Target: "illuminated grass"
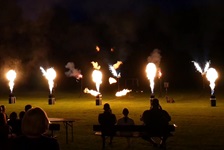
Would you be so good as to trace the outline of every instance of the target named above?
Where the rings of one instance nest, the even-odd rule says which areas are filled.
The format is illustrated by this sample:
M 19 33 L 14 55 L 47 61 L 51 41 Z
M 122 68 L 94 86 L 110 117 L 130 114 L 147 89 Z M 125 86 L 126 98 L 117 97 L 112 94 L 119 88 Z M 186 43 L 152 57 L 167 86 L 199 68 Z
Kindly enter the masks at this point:
M 209 93 L 203 94 L 196 91 L 194 92 L 187 92 L 169 93 L 170 97 L 174 98 L 175 103 L 166 103 L 165 97 L 160 97 L 160 102 L 163 108 L 169 112 L 172 117 L 172 123 L 175 123 L 178 127 L 173 137 L 167 140 L 167 149 L 178 150 L 204 150 L 217 149 L 215 150 L 223 149 L 224 145 L 223 141 L 224 137 L 224 98 L 221 94 L 216 95 L 217 101 L 217 107 L 211 107 L 209 97 L 210 99 Z M 74 143 L 65 144 L 65 133 L 63 125 L 62 123 L 60 132 L 56 132 L 58 140 L 62 150 L 81 150 L 85 149 L 94 150 L 99 150 L 101 147 L 101 138 L 93 135 L 92 129 L 92 125 L 97 123 L 98 114 L 103 111 L 102 106 L 95 106 L 95 98 L 87 94 L 82 94 L 80 98 L 80 93 L 56 93 L 56 105 L 48 105 L 48 97 L 47 93 L 35 92 L 33 93 L 18 93 L 16 104 L 8 104 L 8 99 L 7 95 L 0 98 L 0 104 L 4 104 L 6 107 L 8 116 L 13 111 L 18 113 L 23 110 L 25 105 L 28 104 L 41 107 L 46 111 L 49 117 L 56 117 L 73 118 L 77 120 L 74 124 Z M 119 119 L 122 115 L 121 112 L 124 107 L 128 108 L 130 112 L 130 117 L 134 119 L 136 124 L 140 124 L 143 123 L 139 120 L 140 116 L 144 110 L 149 108 L 149 94 L 141 93 L 131 93 L 127 96 L 118 98 L 111 94 L 103 94 L 103 103 L 109 102 L 113 111 Z M 153 147 L 148 143 L 139 138 L 135 138 L 132 142 L 133 142 L 131 149 L 135 150 L 144 149 L 153 149 Z M 126 145 L 125 139 L 121 138 L 115 138 L 113 148 L 108 147 L 107 149 L 125 149 Z M 70 140 L 70 133 L 69 138 Z

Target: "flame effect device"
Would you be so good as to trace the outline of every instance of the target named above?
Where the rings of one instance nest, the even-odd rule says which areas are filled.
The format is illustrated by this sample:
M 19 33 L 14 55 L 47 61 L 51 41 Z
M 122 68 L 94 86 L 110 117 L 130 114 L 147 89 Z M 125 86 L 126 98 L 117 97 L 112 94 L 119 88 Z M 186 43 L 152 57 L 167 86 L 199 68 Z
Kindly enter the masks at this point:
M 96 97 L 96 104 L 97 106 L 102 105 L 102 95 L 100 94 L 99 93 Z
M 48 104 L 51 105 L 55 104 L 55 98 L 53 94 L 49 94 Z
M 150 106 L 152 106 L 152 103 L 155 97 L 155 95 L 153 93 L 150 97 Z
M 210 99 L 211 103 L 212 108 L 213 107 L 216 106 L 216 99 L 215 95 L 211 95 Z
M 16 98 L 11 92 L 9 95 L 9 104 L 14 104 L 16 102 Z

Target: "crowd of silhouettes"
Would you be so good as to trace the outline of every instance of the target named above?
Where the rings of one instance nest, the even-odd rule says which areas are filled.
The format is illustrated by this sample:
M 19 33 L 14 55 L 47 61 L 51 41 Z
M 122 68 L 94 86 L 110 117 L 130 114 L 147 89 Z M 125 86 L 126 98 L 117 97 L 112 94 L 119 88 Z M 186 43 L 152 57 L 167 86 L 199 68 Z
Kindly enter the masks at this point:
M 166 148 L 166 141 L 169 136 L 171 136 L 171 132 L 173 131 L 173 125 L 168 124 L 171 120 L 171 116 L 168 113 L 167 111 L 163 110 L 157 98 L 152 98 L 150 108 L 142 112 L 144 113 L 140 116 L 140 119 L 146 127 L 146 131 L 144 132 L 140 135 L 143 139 L 149 142 L 155 147 Z M 105 149 L 106 139 L 107 135 L 110 138 L 109 145 L 112 145 L 113 139 L 116 133 L 127 138 L 128 147 L 130 147 L 130 137 L 132 136 L 133 132 L 125 131 L 120 132 L 116 132 L 114 126 L 117 125 L 135 125 L 134 120 L 128 116 L 129 112 L 128 108 L 124 108 L 122 112 L 123 115 L 124 116 L 117 120 L 115 115 L 113 114 L 109 104 L 105 103 L 103 108 L 104 112 L 99 114 L 98 119 L 99 124 L 101 125 L 102 133 L 102 139 L 103 143 L 102 148 Z M 160 143 L 155 142 L 152 137 L 157 137 L 159 136 L 161 140 Z
M 45 149 L 58 150 L 60 149 L 58 141 L 56 139 L 46 135 L 49 127 L 49 121 L 48 117 L 46 113 L 42 108 L 38 107 L 33 107 L 28 103 L 24 108 L 19 114 L 19 115 L 15 112 L 11 112 L 9 116 L 6 113 L 6 107 L 3 105 L 0 106 L 0 150 L 16 150 L 20 149 L 27 150 L 36 150 Z M 171 118 L 167 111 L 163 110 L 160 104 L 158 99 L 154 98 L 151 102 L 150 108 L 144 111 L 140 118 L 140 119 L 147 128 L 146 132 L 141 135 L 143 139 L 151 143 L 156 147 L 158 146 L 162 148 L 166 147 L 166 140 L 170 135 L 171 129 L 169 123 L 171 120 Z M 106 137 L 109 137 L 109 145 L 113 146 L 112 145 L 113 139 L 116 133 L 125 136 L 126 136 L 129 148 L 130 146 L 130 136 L 134 133 L 128 131 L 117 133 L 114 127 L 116 125 L 135 125 L 134 120 L 128 116 L 129 112 L 128 108 L 124 108 L 122 112 L 123 116 L 117 120 L 116 115 L 112 113 L 112 109 L 108 103 L 105 103 L 103 108 L 105 112 L 98 114 L 98 121 L 101 126 L 102 131 L 103 149 L 105 148 L 106 142 Z M 152 138 L 153 136 L 158 134 L 161 135 L 161 143 L 157 144 Z
M 59 144 L 57 140 L 56 139 L 51 137 L 46 134 L 48 130 L 49 126 L 49 122 L 48 117 L 46 113 L 42 108 L 38 107 L 32 107 L 32 105 L 28 104 L 24 107 L 24 109 L 19 114 L 19 115 L 15 112 L 11 112 L 8 118 L 6 111 L 6 107 L 3 105 L 0 106 L 0 149 L 3 150 L 37 150 L 43 149 L 60 150 Z

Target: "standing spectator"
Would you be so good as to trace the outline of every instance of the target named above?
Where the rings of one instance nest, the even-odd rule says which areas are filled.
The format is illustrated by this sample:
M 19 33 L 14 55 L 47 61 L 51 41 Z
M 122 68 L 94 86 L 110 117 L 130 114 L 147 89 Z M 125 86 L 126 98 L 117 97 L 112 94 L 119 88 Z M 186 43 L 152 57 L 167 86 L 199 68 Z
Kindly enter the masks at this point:
M 157 146 L 157 143 L 152 140 L 153 135 L 161 135 L 161 140 L 160 147 L 165 147 L 166 141 L 169 135 L 170 135 L 169 126 L 169 121 L 171 121 L 171 118 L 167 111 L 163 110 L 159 103 L 159 100 L 155 98 L 152 101 L 150 109 L 144 111 L 142 116 L 141 119 L 147 127 L 147 132 L 144 136 L 143 134 L 143 139 L 144 139 L 152 143 L 154 145 L 152 146 Z
M 113 138 L 115 134 L 114 125 L 115 125 L 117 120 L 116 121 L 116 116 L 113 114 L 109 104 L 107 103 L 105 104 L 104 105 L 104 112 L 100 114 L 99 113 L 98 120 L 98 121 L 102 128 L 102 139 L 103 143 L 102 147 L 104 150 L 105 146 L 105 142 L 106 136 L 109 136 L 110 138 L 110 143 L 109 143 L 111 146 Z
M 49 121 L 47 115 L 44 110 L 38 107 L 35 108 L 32 108 L 26 112 L 22 121 L 22 132 L 24 134 L 20 136 L 15 138 L 12 145 L 12 150 L 40 150 L 44 149 L 49 150 L 59 150 L 59 144 L 56 139 L 42 135 L 46 132 L 47 132 L 49 125 Z
M 127 108 L 124 108 L 122 112 L 124 116 L 122 118 L 118 119 L 117 124 L 118 125 L 134 125 L 135 124 L 133 119 L 132 119 L 128 117 L 129 111 Z M 130 136 L 134 135 L 133 134 L 132 132 L 120 132 L 120 135 L 125 136 L 127 137 L 128 147 L 130 147 L 130 143 L 131 141 Z

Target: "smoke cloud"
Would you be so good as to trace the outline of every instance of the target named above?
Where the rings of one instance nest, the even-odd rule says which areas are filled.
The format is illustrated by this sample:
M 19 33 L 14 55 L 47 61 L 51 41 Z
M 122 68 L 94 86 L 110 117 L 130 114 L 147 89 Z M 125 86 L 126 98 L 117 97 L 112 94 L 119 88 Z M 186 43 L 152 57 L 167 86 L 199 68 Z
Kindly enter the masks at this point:
M 150 56 L 147 58 L 147 61 L 153 63 L 158 67 L 159 67 L 162 56 L 160 54 L 160 50 L 158 49 L 154 49 Z
M 81 71 L 75 68 L 75 66 L 73 62 L 68 62 L 65 66 L 65 68 L 69 69 L 66 73 L 65 71 L 65 75 L 68 77 L 75 77 L 77 79 L 83 78 L 82 77 Z

